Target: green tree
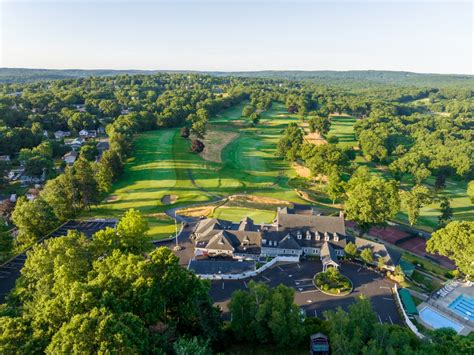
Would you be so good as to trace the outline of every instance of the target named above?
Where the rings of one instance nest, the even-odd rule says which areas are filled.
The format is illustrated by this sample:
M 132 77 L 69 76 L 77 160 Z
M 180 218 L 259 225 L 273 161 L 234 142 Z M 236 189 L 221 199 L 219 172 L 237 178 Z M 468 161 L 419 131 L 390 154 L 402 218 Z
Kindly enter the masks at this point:
M 73 316 L 71 320 L 63 324 L 59 330 L 54 335 L 50 343 L 45 350 L 46 354 L 71 353 L 119 353 L 126 354 L 141 353 L 145 352 L 148 347 L 147 341 L 148 337 L 147 331 L 142 321 L 136 316 L 130 313 L 121 313 L 118 315 L 112 313 L 104 308 L 93 308 L 90 312 Z
M 369 264 L 373 263 L 374 259 L 373 257 L 373 253 L 371 249 L 367 248 L 366 248 L 362 250 L 360 254 L 361 259 L 367 264 Z
M 44 199 L 41 196 L 30 202 L 23 197 L 19 198 L 12 216 L 12 220 L 17 227 L 19 232 L 17 240 L 21 243 L 27 245 L 32 243 L 44 236 L 54 228 L 59 223 L 52 209 Z
M 468 184 L 467 190 L 467 194 L 472 204 L 474 204 L 474 180 L 471 180 Z
M 295 161 L 299 157 L 300 153 L 300 148 L 303 142 L 303 132 L 295 122 L 289 124 L 285 130 L 283 135 L 280 139 L 277 145 L 277 155 L 289 161 Z
M 452 218 L 453 218 L 453 211 L 451 207 L 450 199 L 446 197 L 442 197 L 440 200 L 440 214 L 438 217 L 438 227 L 441 228 L 447 225 Z
M 431 203 L 433 199 L 430 190 L 426 186 L 422 185 L 415 185 L 410 191 L 406 191 L 402 193 L 401 198 L 402 204 L 406 208 L 410 225 L 416 224 L 418 218 L 420 213 L 421 208 L 425 205 Z
M 344 248 L 345 253 L 350 257 L 355 257 L 357 254 L 357 247 L 354 242 L 348 242 Z
M 213 353 L 209 347 L 208 342 L 201 341 L 196 337 L 192 338 L 181 338 L 176 341 L 173 345 L 173 350 L 176 355 L 210 355 Z
M 328 196 L 332 199 L 333 206 L 335 203 L 336 199 L 344 195 L 344 183 L 339 172 L 335 169 L 334 169 L 329 176 L 329 179 L 327 188 L 327 192 Z
M 330 129 L 331 123 L 331 121 L 329 117 L 317 116 L 311 116 L 309 120 L 309 128 L 311 132 L 313 132 L 317 131 L 322 137 L 326 136 Z
M 99 231 L 93 235 L 94 242 L 98 249 L 103 253 L 114 249 L 118 249 L 126 252 L 137 253 L 141 253 L 150 249 L 150 245 L 149 240 L 146 234 L 149 228 L 146 220 L 138 210 L 131 209 L 126 212 L 117 225 L 117 229 L 108 228 Z
M 256 109 L 254 108 L 256 107 L 249 105 L 245 105 L 242 111 L 242 116 L 246 117 L 250 117 L 250 115 L 254 113 Z
M 97 182 L 95 178 L 94 171 L 90 162 L 81 156 L 74 164 L 73 168 L 74 172 L 74 177 L 77 190 L 79 193 L 82 206 L 89 209 L 92 204 L 99 202 L 99 198 L 98 187 Z
M 358 172 L 349 180 L 346 192 L 348 197 L 345 206 L 345 212 L 349 220 L 355 221 L 358 225 L 362 233 L 367 232 L 372 225 L 383 224 L 387 220 L 394 217 L 400 208 L 400 200 L 397 186 L 394 181 L 388 181 L 376 176 L 372 176 L 363 169 Z
M 94 165 L 95 177 L 98 186 L 98 190 L 103 193 L 106 193 L 110 191 L 113 182 L 114 176 L 113 172 L 108 165 L 100 161 L 100 162 Z
M 81 156 L 85 158 L 86 160 L 90 161 L 94 161 L 98 155 L 98 150 L 96 146 L 94 145 L 87 144 L 83 146 L 82 145 L 80 152 Z
M 469 276 L 474 275 L 474 245 L 473 241 L 474 233 L 474 222 L 462 221 L 452 221 L 445 227 L 434 232 L 431 237 L 427 242 L 427 251 L 431 253 L 438 253 L 453 260 L 460 271 Z
M 3 230 L 0 229 L 0 262 L 2 262 L 6 260 L 12 255 L 13 247 L 13 238 L 9 231 Z

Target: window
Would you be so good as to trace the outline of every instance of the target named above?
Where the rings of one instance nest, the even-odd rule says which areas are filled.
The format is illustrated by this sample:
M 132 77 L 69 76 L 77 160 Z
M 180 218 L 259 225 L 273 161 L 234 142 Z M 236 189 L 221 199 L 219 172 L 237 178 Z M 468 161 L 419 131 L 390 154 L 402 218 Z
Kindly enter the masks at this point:
M 329 241 L 330 237 L 329 239 L 329 234 L 327 233 L 325 233 L 325 241 Z
M 318 232 L 317 231 L 315 239 L 318 241 L 320 240 L 320 236 Z
M 301 240 L 302 238 L 302 237 L 301 233 L 298 233 L 297 235 L 297 239 Z
M 306 233 L 306 240 L 311 240 L 311 234 L 308 230 Z
M 334 233 L 334 241 L 337 242 L 339 241 L 339 235 L 336 233 Z
M 266 240 L 264 239 L 262 239 L 262 245 L 266 244 Z

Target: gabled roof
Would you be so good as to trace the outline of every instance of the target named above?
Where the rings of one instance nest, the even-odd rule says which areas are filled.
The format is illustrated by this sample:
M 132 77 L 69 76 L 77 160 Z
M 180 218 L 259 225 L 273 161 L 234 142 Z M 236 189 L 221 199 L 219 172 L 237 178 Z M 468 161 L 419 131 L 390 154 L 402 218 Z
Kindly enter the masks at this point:
M 251 218 L 247 217 L 243 218 L 239 225 L 238 230 L 241 231 L 250 231 L 254 229 L 254 222 Z
M 288 234 L 278 243 L 278 247 L 282 249 L 294 249 L 298 250 L 302 248 L 299 245 L 293 238 L 290 234 Z
M 328 263 L 337 264 L 338 266 L 337 260 L 338 260 L 335 249 L 334 248 L 331 243 L 325 242 L 322 247 L 321 250 L 320 254 L 323 265 Z
M 234 251 L 234 248 L 225 231 L 220 232 L 210 239 L 206 247 L 208 249 L 223 250 Z
M 342 216 L 319 216 L 313 215 L 291 214 L 287 214 L 283 209 L 277 212 L 277 222 L 279 230 L 283 230 L 299 228 L 310 228 L 315 231 L 337 233 L 344 235 L 346 234 L 345 228 L 344 217 Z
M 369 248 L 374 253 L 372 254 L 377 254 L 375 258 L 377 260 L 379 257 L 382 258 L 386 266 L 395 267 L 399 262 L 401 258 L 401 253 L 400 253 L 392 248 L 385 245 L 385 244 L 358 237 L 348 237 L 347 242 L 353 242 L 357 247 L 357 248 L 361 250 Z

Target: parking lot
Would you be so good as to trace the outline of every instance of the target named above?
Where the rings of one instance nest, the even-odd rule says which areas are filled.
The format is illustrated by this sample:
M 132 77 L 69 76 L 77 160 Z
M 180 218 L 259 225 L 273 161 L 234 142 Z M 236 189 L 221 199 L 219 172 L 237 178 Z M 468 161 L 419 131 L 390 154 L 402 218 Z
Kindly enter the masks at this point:
M 322 317 L 325 310 L 332 310 L 341 307 L 345 310 L 359 295 L 364 295 L 369 298 L 380 322 L 392 324 L 401 322 L 391 290 L 392 283 L 382 278 L 379 274 L 358 265 L 349 263 L 342 264 L 340 270 L 343 274 L 349 277 L 353 283 L 354 289 L 352 293 L 346 296 L 331 296 L 324 294 L 315 288 L 312 281 L 313 277 L 317 272 L 322 271 L 322 264 L 318 261 L 305 261 L 298 263 L 278 265 L 253 278 L 242 280 L 212 281 L 211 296 L 223 311 L 224 317 L 229 318 L 228 305 L 232 292 L 238 289 L 247 289 L 250 279 L 268 284 L 270 288 L 283 284 L 295 290 L 295 303 L 303 309 L 307 316 L 315 316 Z

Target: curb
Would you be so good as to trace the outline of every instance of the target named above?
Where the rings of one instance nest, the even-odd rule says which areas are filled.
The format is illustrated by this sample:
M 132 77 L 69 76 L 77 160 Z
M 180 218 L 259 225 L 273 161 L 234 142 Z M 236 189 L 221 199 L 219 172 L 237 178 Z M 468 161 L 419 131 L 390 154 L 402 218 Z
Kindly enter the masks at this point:
M 337 297 L 343 297 L 348 295 L 352 293 L 354 289 L 353 283 L 351 279 L 345 275 L 341 273 L 341 275 L 348 279 L 351 285 L 351 289 L 347 292 L 342 294 L 334 294 L 326 292 L 321 289 L 316 285 L 315 280 L 316 275 L 317 275 L 323 272 L 322 271 L 317 273 L 313 276 L 312 282 L 316 289 L 320 291 L 322 293 L 326 295 Z

